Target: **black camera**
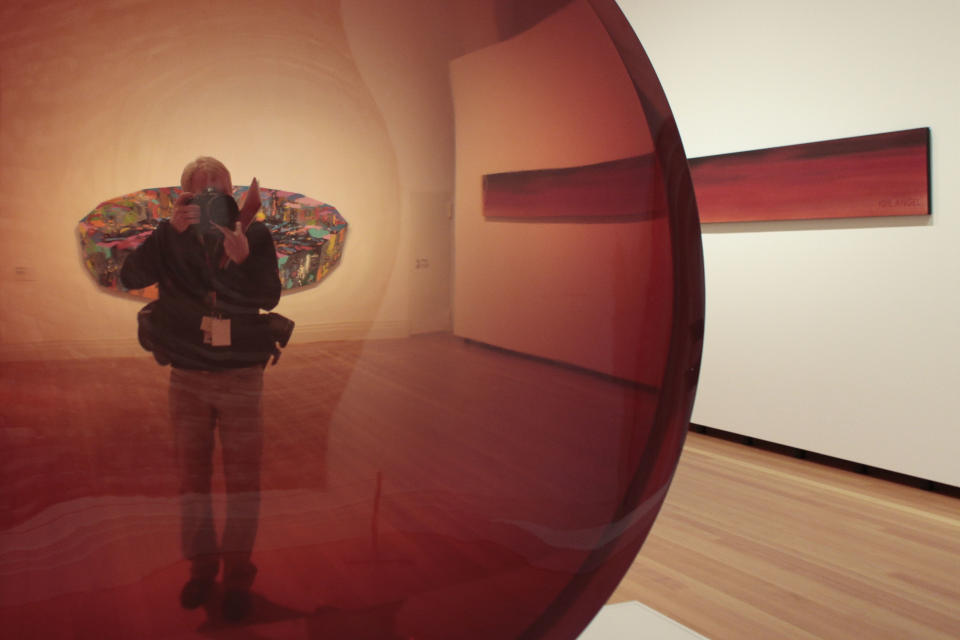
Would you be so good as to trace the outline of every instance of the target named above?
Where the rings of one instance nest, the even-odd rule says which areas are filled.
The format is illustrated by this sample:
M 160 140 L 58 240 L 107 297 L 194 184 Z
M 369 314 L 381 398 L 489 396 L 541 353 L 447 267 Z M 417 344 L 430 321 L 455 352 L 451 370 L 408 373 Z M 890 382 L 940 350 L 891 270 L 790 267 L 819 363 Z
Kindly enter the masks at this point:
M 198 206 L 200 210 L 200 220 L 197 224 L 198 231 L 205 233 L 215 224 L 233 230 L 240 215 L 238 205 L 232 196 L 222 193 L 211 187 L 196 195 L 189 202 Z

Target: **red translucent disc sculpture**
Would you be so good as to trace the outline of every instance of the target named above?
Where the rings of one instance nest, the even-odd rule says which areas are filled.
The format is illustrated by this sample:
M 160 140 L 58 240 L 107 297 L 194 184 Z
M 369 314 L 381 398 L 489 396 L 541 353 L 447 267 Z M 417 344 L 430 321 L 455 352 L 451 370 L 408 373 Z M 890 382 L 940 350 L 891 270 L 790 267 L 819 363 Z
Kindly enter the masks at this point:
M 696 390 L 704 327 L 704 281 L 698 217 L 686 157 L 663 90 L 633 30 L 613 0 L 539 1 L 465 0 L 450 4 L 471 27 L 449 62 L 450 126 L 455 132 L 455 187 L 452 211 L 451 259 L 442 295 L 452 317 L 445 329 L 426 332 L 389 326 L 374 337 L 378 310 L 360 309 L 351 331 L 305 330 L 301 318 L 284 308 L 311 295 L 324 310 L 353 309 L 350 295 L 320 297 L 336 281 L 366 287 L 363 245 L 377 234 L 347 193 L 309 193 L 336 203 L 351 225 L 351 240 L 336 271 L 314 289 L 285 294 L 278 309 L 299 323 L 290 344 L 263 379 L 264 444 L 251 611 L 240 623 L 224 621 L 220 583 L 205 606 L 185 611 L 177 598 L 190 567 L 181 556 L 178 482 L 167 405 L 169 371 L 149 356 L 8 360 L 0 373 L 0 629 L 7 638 L 106 638 L 567 639 L 577 637 L 608 599 L 640 549 L 665 498 L 684 441 Z M 417 306 L 417 279 L 439 264 L 419 255 L 395 271 L 411 281 L 409 305 Z M 215 453 L 212 493 L 218 531 L 222 531 L 225 489 L 219 450 Z M 296 88 L 277 82 L 262 85 L 278 100 L 296 100 Z M 105 330 L 134 339 L 136 304 L 130 302 L 130 323 Z M 347 33 L 357 24 L 356 3 L 342 2 Z M 302 160 L 336 149 L 305 149 Z M 342 19 L 332 10 L 308 19 Z

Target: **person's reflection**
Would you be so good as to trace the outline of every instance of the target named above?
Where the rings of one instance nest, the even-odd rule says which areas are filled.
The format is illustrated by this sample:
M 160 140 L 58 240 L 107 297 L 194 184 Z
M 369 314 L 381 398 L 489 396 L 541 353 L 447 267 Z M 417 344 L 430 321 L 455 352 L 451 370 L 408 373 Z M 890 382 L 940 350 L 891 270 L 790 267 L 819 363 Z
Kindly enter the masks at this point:
M 176 201 L 170 221 L 162 221 L 144 243 L 124 260 L 120 280 L 131 290 L 158 283 L 160 296 L 149 314 L 141 313 L 141 341 L 148 344 L 160 364 L 172 364 L 168 399 L 180 475 L 182 552 L 191 564 L 190 576 L 179 596 L 184 608 L 197 608 L 210 598 L 222 559 L 224 596 L 222 613 L 229 621 L 244 618 L 250 607 L 250 589 L 257 571 L 250 558 L 258 526 L 262 437 L 261 396 L 264 366 L 275 349 L 276 334 L 258 309 L 270 310 L 278 303 L 281 289 L 274 243 L 265 224 L 256 221 L 244 226 L 232 194 L 231 176 L 225 166 L 214 158 L 202 157 L 186 165 L 181 178 L 182 194 Z M 218 546 L 210 496 L 215 429 L 219 428 L 227 495 L 226 520 L 222 541 Z

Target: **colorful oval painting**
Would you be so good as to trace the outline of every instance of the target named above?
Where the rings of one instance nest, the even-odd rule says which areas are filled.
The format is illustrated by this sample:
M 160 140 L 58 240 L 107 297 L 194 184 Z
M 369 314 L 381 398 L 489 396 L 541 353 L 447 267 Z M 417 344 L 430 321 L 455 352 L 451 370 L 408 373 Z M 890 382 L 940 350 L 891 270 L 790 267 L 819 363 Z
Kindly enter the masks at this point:
M 274 239 L 282 285 L 286 292 L 319 283 L 340 262 L 348 224 L 333 206 L 294 192 L 259 187 L 260 206 L 252 217 L 266 224 Z M 99 285 L 110 290 L 124 292 L 154 300 L 158 294 L 156 285 L 140 290 L 127 290 L 117 277 L 125 257 L 143 243 L 161 221 L 171 215 L 173 204 L 182 191 L 180 187 L 160 187 L 145 189 L 113 198 L 101 203 L 80 221 L 78 228 L 85 265 Z M 249 186 L 234 187 L 233 196 L 243 208 L 246 203 Z

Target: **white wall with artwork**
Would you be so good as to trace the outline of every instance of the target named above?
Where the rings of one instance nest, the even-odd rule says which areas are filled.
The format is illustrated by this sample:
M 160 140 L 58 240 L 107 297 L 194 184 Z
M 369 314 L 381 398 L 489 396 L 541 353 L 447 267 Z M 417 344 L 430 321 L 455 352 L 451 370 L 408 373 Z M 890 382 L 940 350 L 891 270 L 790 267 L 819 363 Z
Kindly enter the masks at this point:
M 485 215 L 483 181 L 485 174 L 577 167 L 648 154 L 654 149 L 640 101 L 612 42 L 587 1 L 572 2 L 521 34 L 454 60 L 451 65 L 457 144 L 454 315 L 454 333 L 477 341 L 647 384 L 662 376 L 662 350 L 670 329 L 670 315 L 649 313 L 671 293 L 670 247 L 656 241 L 666 231 L 666 216 L 591 218 L 589 203 L 580 217 L 531 221 L 496 219 Z
M 688 158 L 922 127 L 931 127 L 932 217 L 705 225 L 703 229 L 707 292 L 707 314 L 704 359 L 693 422 L 953 485 L 960 485 L 956 392 L 960 385 L 960 188 L 955 176 L 960 175 L 960 83 L 954 82 L 960 50 L 953 32 L 960 19 L 960 5 L 949 0 L 857 2 L 736 0 L 720 3 L 680 0 L 622 0 L 621 5 L 652 60 L 676 116 Z

